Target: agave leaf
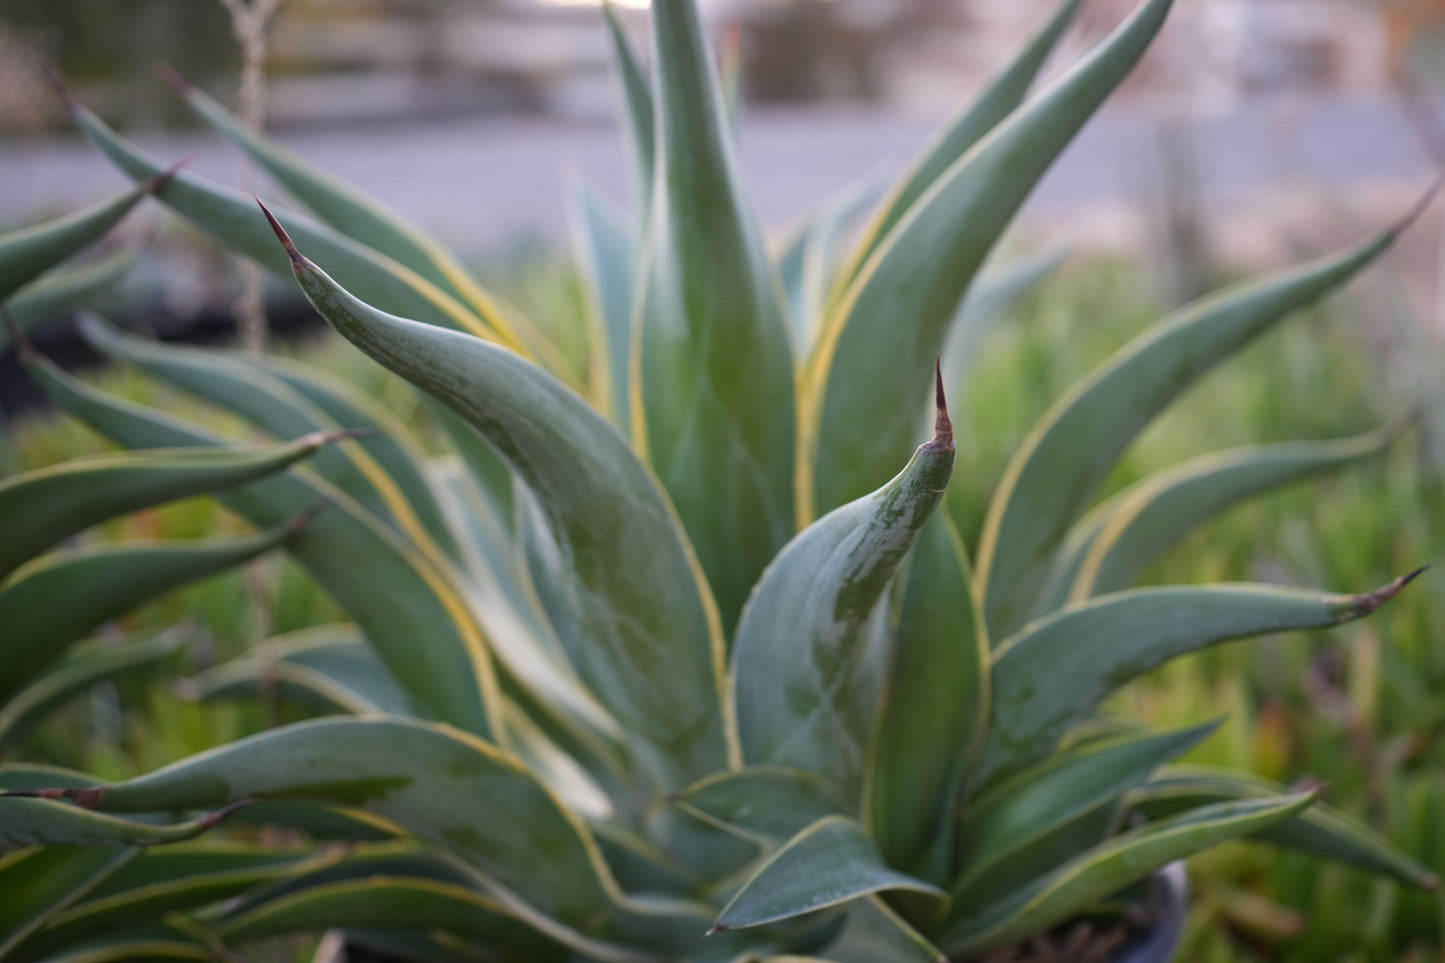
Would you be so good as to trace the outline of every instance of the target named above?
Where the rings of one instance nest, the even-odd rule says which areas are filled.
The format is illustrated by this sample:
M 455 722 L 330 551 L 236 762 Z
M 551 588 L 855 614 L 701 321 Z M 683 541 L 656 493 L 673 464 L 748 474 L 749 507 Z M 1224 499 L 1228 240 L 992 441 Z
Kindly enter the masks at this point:
M 590 819 L 588 825 L 619 885 L 627 892 L 648 892 L 693 896 L 703 891 L 706 882 L 690 868 L 661 849 L 630 824 L 607 818 Z
M 1070 599 L 1074 601 L 1131 587 L 1139 572 L 1196 525 L 1240 501 L 1300 479 L 1349 465 L 1384 451 L 1400 434 L 1400 426 L 1392 426 L 1354 438 L 1321 442 L 1300 442 L 1246 447 L 1195 460 L 1145 480 L 1118 501 L 1080 562 Z
M 1339 287 L 1386 250 L 1403 227 L 1395 227 L 1360 246 L 1266 278 L 1231 288 L 1185 309 L 1135 339 L 1056 404 L 1015 454 L 991 503 L 979 547 L 979 573 L 984 585 L 987 619 L 995 639 L 1015 632 L 1034 608 L 1054 554 L 1074 520 L 1085 509 L 1120 454 L 1153 417 L 1209 369 L 1280 320 Z
M 834 278 L 838 249 L 847 231 L 861 215 L 878 202 L 886 186 L 878 174 L 865 178 L 831 198 L 803 220 L 785 236 L 778 248 L 776 259 L 789 306 L 796 355 L 806 358 L 822 321 L 828 289 Z
M 712 825 L 762 843 L 773 844 L 784 842 L 818 820 L 831 815 L 854 815 L 854 810 L 837 787 L 816 772 L 779 766 L 754 766 L 735 771 L 721 772 L 701 780 L 674 796 L 671 801 L 688 813 Z
M 871 895 L 848 903 L 844 928 L 837 938 L 826 947 L 827 959 L 841 963 L 879 963 L 886 960 L 890 963 L 945 963 L 942 953 L 879 896 Z
M 984 336 L 1019 300 L 1054 273 L 1068 256 L 1069 247 L 1060 245 L 1031 254 L 1019 256 L 1002 263 L 986 265 L 969 290 L 951 324 L 942 353 L 943 380 L 954 396 L 960 397 Z
M 671 790 L 725 766 L 728 753 L 720 702 L 722 642 L 715 615 L 678 524 L 656 482 L 618 434 L 596 411 L 542 370 L 479 339 L 387 315 L 354 298 L 292 247 L 297 277 L 308 298 L 337 330 L 375 359 L 439 400 L 484 434 L 535 494 L 575 580 L 566 587 L 587 643 L 568 650 L 578 674 L 617 721 L 638 742 L 639 756 L 657 786 Z
M 635 359 L 640 403 L 634 410 L 633 435 L 673 500 L 713 591 L 727 636 L 760 573 L 795 530 L 793 471 L 795 459 L 794 376 L 782 290 L 749 203 L 697 8 L 686 0 L 661 0 L 652 7 L 653 49 L 657 73 L 657 167 L 651 231 L 643 261 Z
M 6 627 L 0 639 L 0 657 L 7 668 L 0 684 L 0 700 L 8 698 L 61 656 L 68 645 L 102 623 L 154 597 L 194 581 L 236 567 L 296 537 L 308 520 L 304 515 L 281 526 L 249 536 L 207 539 L 190 542 L 114 544 L 42 557 L 20 568 L 0 589 L 0 624 Z
M 1350 864 L 1430 891 L 1440 884 L 1434 872 L 1352 818 L 1325 803 L 1318 803 L 1298 815 L 1253 834 L 1259 840 Z M 1208 766 L 1169 766 L 1147 784 L 1133 791 L 1129 797 L 1130 806 L 1151 819 L 1168 818 L 1193 807 L 1228 801 L 1263 798 L 1284 791 L 1284 787 L 1247 775 Z
M 901 890 L 923 894 L 944 906 L 947 902 L 946 893 L 928 883 L 888 868 L 874 843 L 857 821 L 839 815 L 822 818 L 793 837 L 764 863 L 725 907 L 714 924 L 713 931 L 743 928 L 787 919 L 877 893 Z
M 299 215 L 281 214 L 289 228 L 339 276 L 370 301 L 430 324 L 467 331 L 502 343 L 526 355 L 529 348 L 503 331 L 496 330 L 450 295 L 410 269 L 331 228 Z M 255 222 L 253 199 L 186 172 L 178 172 L 155 191 L 157 199 L 233 250 L 282 275 L 290 268 L 282 252 L 278 252 L 265 225 Z M 117 133 L 84 107 L 71 101 L 69 108 L 83 134 L 125 174 L 137 180 L 152 178 L 164 172 L 163 164 Z
M 964 907 L 1008 891 L 1057 867 L 1077 853 L 1059 850 L 1072 844 L 1080 835 L 1071 831 L 1083 824 L 1098 825 L 1092 818 L 1104 810 L 1104 823 L 1112 820 L 1112 805 L 1128 790 L 1145 782 L 1158 767 L 1182 755 L 1213 732 L 1217 723 L 1166 733 L 1148 733 L 1089 745 L 1054 757 L 972 801 L 961 835 L 959 872 L 950 887 L 956 906 Z M 1095 836 L 1083 848 L 1097 844 L 1103 836 Z
M 189 694 L 204 700 L 254 696 L 273 683 L 284 694 L 292 694 L 314 705 L 357 714 L 384 712 L 399 715 L 418 715 L 409 697 L 351 624 L 315 626 L 278 636 L 256 645 L 250 654 L 215 667 L 189 681 Z
M 75 902 L 134 857 L 139 850 L 126 848 L 65 845 L 37 847 L 0 856 L 0 954 L 10 959 L 10 954 L 53 916 Z M 32 805 L 36 800 L 18 801 Z M 8 831 L 0 826 L 0 835 Z
M 151 178 L 116 196 L 63 218 L 0 235 L 0 303 L 8 300 L 13 294 L 51 268 L 85 248 L 108 232 L 145 196 L 157 189 L 162 180 L 170 175 L 158 168 Z
M 637 205 L 645 217 L 653 191 L 653 169 L 655 161 L 655 129 L 654 106 L 650 81 L 631 44 L 611 2 L 604 0 L 602 6 L 622 89 L 635 173 Z
M 317 857 L 312 851 L 276 853 L 231 845 L 186 851 L 168 848 L 143 852 L 72 906 L 51 916 L 45 926 L 19 947 L 16 956 L 18 962 L 45 957 L 81 942 L 129 928 L 139 919 L 155 919 L 174 911 L 193 909 L 236 896 L 249 889 L 297 870 L 307 862 L 328 861 L 331 857 Z
M 804 440 L 814 477 L 800 481 L 799 490 L 813 495 L 802 516 L 825 512 L 876 487 L 918 440 L 926 396 L 911 374 L 940 355 L 949 326 L 978 267 L 1039 179 L 1101 103 L 1132 69 L 1162 23 L 1172 0 L 1145 0 L 1125 23 L 1095 51 L 1008 118 L 943 173 L 869 257 L 828 316 L 803 380 Z
M 598 404 L 625 435 L 630 429 L 632 319 L 636 254 L 632 234 L 620 212 L 584 180 L 575 179 L 568 194 L 573 248 L 589 293 L 588 308 L 593 355 L 604 362 L 592 376 Z
M 835 283 L 839 294 L 852 282 L 868 259 L 928 190 L 944 176 L 955 163 L 1019 107 L 1049 56 L 1077 14 L 1082 0 L 1062 0 L 1054 14 L 981 95 L 965 107 L 957 117 L 942 127 L 897 182 L 866 227 Z
M 336 432 L 340 427 L 325 412 L 283 382 L 239 358 L 200 348 L 166 344 L 128 334 L 92 314 L 82 318 L 78 329 L 89 345 L 107 357 L 132 363 L 144 371 L 234 413 L 275 436 L 286 439 L 317 432 Z M 309 466 L 383 521 L 389 521 L 437 563 L 444 564 L 430 534 L 394 481 L 357 441 L 345 441 L 316 453 Z
M 182 917 L 173 917 L 164 923 L 130 928 L 123 932 L 85 942 L 45 958 L 45 963 L 152 963 L 165 960 L 215 961 L 215 951 L 206 933 Z
M 0 544 L 0 582 L 24 562 L 78 532 L 112 518 L 174 500 L 227 488 L 281 471 L 312 454 L 338 436 L 316 433 L 289 443 L 243 450 L 162 451 L 104 455 L 72 461 L 0 481 L 0 528 L 6 536 Z
M 183 638 L 178 633 L 165 633 L 151 639 L 114 646 L 96 645 L 77 650 L 59 665 L 6 700 L 0 708 L 0 746 L 48 712 L 99 682 L 152 666 L 178 648 Z
M 962 542 L 945 512 L 936 513 L 920 535 L 908 569 L 891 659 L 883 688 L 865 783 L 865 821 L 890 866 L 920 866 L 920 874 L 944 883 L 951 856 L 956 797 L 967 760 L 981 748 L 989 713 L 987 639 L 973 594 L 971 575 Z
M 133 812 L 218 805 L 242 799 L 303 799 L 318 803 L 357 806 L 399 823 L 423 840 L 447 848 L 527 908 L 589 938 L 650 914 L 623 899 L 585 827 L 514 757 L 477 738 L 450 727 L 391 717 L 321 719 L 282 727 L 179 762 L 137 779 L 85 789 L 57 791 L 107 812 Z M 665 912 L 652 921 L 658 926 L 669 917 Z
M 937 385 L 935 438 L 920 447 L 904 469 L 881 489 L 820 519 L 790 542 L 764 574 L 742 617 L 733 654 L 732 688 L 744 758 L 750 764 L 779 764 L 820 772 L 851 797 L 860 790 L 891 641 L 886 630 L 886 593 L 895 573 L 942 498 L 953 467 L 955 448 L 940 381 Z
M 719 83 L 728 130 L 736 143 L 740 138 L 744 102 L 743 75 L 743 64 L 740 27 L 733 23 L 724 30 L 718 58 L 718 71 Z
M 324 884 L 286 896 L 222 920 L 217 926 L 220 937 L 231 944 L 302 932 L 315 932 L 338 926 L 366 926 L 425 931 L 439 929 L 462 936 L 485 939 L 492 946 L 525 953 L 525 960 L 566 960 L 566 949 L 545 939 L 505 913 L 499 903 L 469 888 L 425 879 L 386 876 Z
M 450 581 L 392 532 L 338 490 L 317 478 L 293 472 L 252 483 L 221 495 L 221 500 L 256 524 L 271 524 L 326 501 L 329 507 L 287 545 L 290 551 L 349 614 L 420 709 L 469 731 L 501 738 L 494 715 L 499 698 L 489 654 L 463 599 Z M 129 448 L 222 446 L 227 440 L 205 429 L 94 390 L 34 355 L 26 359 L 27 370 L 55 402 L 96 430 Z
M 88 800 L 95 787 L 73 789 L 11 790 L 0 793 L 0 852 L 32 846 L 104 846 L 119 847 L 152 846 L 192 839 L 223 821 L 233 811 L 252 802 L 244 797 L 189 821 L 163 825 L 125 819 L 58 800 L 63 797 Z M 170 808 L 162 805 L 153 809 Z
M 389 503 L 400 502 L 406 504 L 433 541 L 447 553 L 456 553 L 458 549 L 437 497 L 423 472 L 426 456 L 413 439 L 413 432 L 383 406 L 348 383 L 319 368 L 275 357 L 261 359 L 239 352 L 229 356 L 265 372 L 288 385 L 342 428 L 357 433 L 356 444 L 381 467 L 400 491 L 398 496 L 389 496 Z M 357 459 L 371 478 L 378 479 L 364 459 Z M 391 488 L 386 481 L 377 480 L 376 484 L 385 493 Z
M 1231 839 L 1248 835 L 1295 816 L 1314 802 L 1313 792 L 1296 795 L 1222 804 L 1195 809 L 1178 817 L 1122 834 L 1073 860 L 1045 878 L 948 927 L 939 943 L 950 953 L 983 951 L 1037 933 L 1069 918 L 1093 902 L 1110 895 L 1172 862 Z
M 1332 627 L 1369 615 L 1395 596 L 1419 572 L 1415 572 L 1368 594 L 1342 595 L 1248 584 L 1143 588 L 1102 597 L 1035 622 L 996 651 L 993 669 L 993 711 L 988 748 L 975 780 L 976 787 L 1018 771 L 1049 755 L 1068 726 L 1089 716 L 1105 697 L 1129 680 L 1173 658 L 1226 640 L 1294 629 Z
M 134 250 L 122 250 L 95 262 L 46 275 L 19 290 L 4 306 L 21 332 L 32 332 L 77 306 L 90 304 L 118 283 L 138 260 Z M 11 344 L 9 330 L 0 329 L 0 353 L 5 352 Z

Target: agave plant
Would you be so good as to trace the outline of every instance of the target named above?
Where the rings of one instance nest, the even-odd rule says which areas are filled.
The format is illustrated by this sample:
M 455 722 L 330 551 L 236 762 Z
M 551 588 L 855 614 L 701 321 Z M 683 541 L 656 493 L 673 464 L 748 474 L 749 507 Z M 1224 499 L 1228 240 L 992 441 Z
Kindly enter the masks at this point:
M 257 527 L 277 526 L 312 504 L 327 505 L 285 548 L 347 612 L 349 624 L 311 628 L 192 681 L 198 695 L 218 699 L 270 686 L 338 714 L 277 728 L 120 783 L 12 769 L 0 810 L 0 839 L 44 855 L 80 843 L 148 845 L 191 830 L 170 815 L 261 801 L 246 817 L 364 842 L 342 852 L 149 850 L 92 898 L 81 883 L 65 900 L 97 947 L 143 945 L 193 957 L 277 934 L 337 927 L 405 958 L 515 960 L 943 960 L 1002 949 L 1084 917 L 1117 920 L 1159 868 L 1225 840 L 1253 837 L 1351 863 L 1414 885 L 1435 884 L 1425 868 L 1315 798 L 1225 772 L 1169 767 L 1211 730 L 1143 731 L 1098 715 L 1111 691 L 1167 660 L 1233 638 L 1344 623 L 1378 610 L 1410 577 L 1357 596 L 1248 584 L 1130 588 L 1145 565 L 1185 532 L 1239 498 L 1378 452 L 1395 433 L 1240 450 L 1189 463 L 1092 506 L 1121 451 L 1186 387 L 1274 323 L 1337 289 L 1387 249 L 1403 223 L 1351 249 L 1192 304 L 1127 346 L 1050 410 L 1008 467 L 972 554 L 959 537 L 965 507 L 946 498 L 957 455 L 938 356 L 961 378 L 972 324 L 1028 270 L 977 273 L 1037 180 L 1148 47 L 1171 3 L 1147 0 L 1094 51 L 1031 97 L 1028 88 L 1080 4 L 1068 0 L 978 102 L 959 114 L 876 204 L 855 241 L 842 243 L 867 189 L 826 206 L 770 252 L 743 192 L 730 122 L 694 4 L 656 0 L 650 77 L 611 15 L 640 187 L 634 226 L 586 187 L 576 188 L 577 235 L 594 302 L 590 363 L 575 371 L 542 328 L 483 289 L 451 253 L 414 226 L 299 159 L 175 77 L 185 100 L 317 216 L 260 213 L 248 199 L 182 171 L 154 188 L 156 198 L 237 251 L 294 277 L 325 320 L 365 353 L 421 391 L 455 455 L 430 459 L 393 415 L 343 381 L 291 361 L 154 343 L 89 316 L 81 331 L 93 347 L 230 411 L 282 440 L 365 427 L 372 434 L 319 450 L 301 467 L 216 494 Z M 26 367 L 59 405 L 126 448 L 231 447 L 225 435 L 97 392 L 29 352 Z M 154 179 L 163 166 L 72 102 L 83 132 L 132 179 Z M 41 959 L 67 934 L 49 917 L 30 929 Z M 140 819 L 102 839 L 86 833 L 106 813 Z

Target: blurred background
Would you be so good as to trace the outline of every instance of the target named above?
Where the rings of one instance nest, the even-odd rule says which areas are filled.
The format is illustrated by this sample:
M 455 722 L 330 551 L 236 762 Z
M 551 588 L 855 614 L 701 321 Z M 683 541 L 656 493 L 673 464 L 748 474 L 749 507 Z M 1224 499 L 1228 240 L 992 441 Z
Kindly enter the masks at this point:
M 237 154 L 200 129 L 153 68 L 165 62 L 317 164 L 435 232 L 474 263 L 489 286 L 562 335 L 584 330 L 585 294 L 567 255 L 566 180 L 581 176 L 624 203 L 631 185 L 608 42 L 597 5 L 575 0 L 0 0 L 0 231 L 71 210 L 120 189 L 124 179 L 76 134 L 38 63 L 52 63 L 81 101 L 155 153 L 231 185 L 250 183 Z M 968 466 L 954 478 L 978 516 L 1023 433 L 1074 382 L 1174 307 L 1232 280 L 1338 248 L 1400 217 L 1445 167 L 1445 0 L 1180 0 L 1148 58 L 1051 171 L 1002 247 L 1039 253 L 1056 271 L 998 311 L 954 418 Z M 1138 442 L 1105 487 L 1112 492 L 1167 464 L 1237 444 L 1345 436 L 1421 412 L 1420 428 L 1375 462 L 1238 508 L 1179 545 L 1144 581 L 1256 580 L 1348 590 L 1366 589 L 1445 553 L 1445 336 L 1441 213 L 1432 209 L 1386 259 L 1330 302 L 1283 326 L 1192 392 Z M 736 50 L 743 101 L 740 152 L 763 221 L 779 233 L 842 188 L 897 173 L 943 120 L 969 102 L 1054 6 L 1055 0 L 702 0 L 718 50 Z M 1374 619 L 1331 634 L 1301 633 L 1187 658 L 1130 690 L 1119 707 L 1164 725 L 1228 715 L 1229 723 L 1190 759 L 1242 767 L 1275 780 L 1330 783 L 1330 797 L 1445 874 L 1445 575 L 1435 572 Z M 1232 846 L 1196 866 L 1197 903 L 1188 963 L 1445 963 L 1445 896 L 1410 893 L 1338 867 Z M 146 253 L 102 310 L 117 321 L 188 339 L 235 339 L 234 304 L 246 283 L 235 262 L 152 204 L 123 224 L 119 242 Z M 103 693 L 35 738 L 30 755 L 115 775 L 149 768 L 262 724 L 253 718 L 205 712 L 156 688 Z M 138 629 L 196 611 L 211 647 L 191 656 L 200 668 L 276 632 L 335 618 L 334 609 L 289 562 L 266 589 L 273 616 L 258 624 L 247 583 L 220 578 L 128 619 Z M 413 396 L 334 342 L 292 336 L 322 329 L 291 283 L 266 282 L 275 348 L 346 372 L 403 417 L 421 420 Z M 75 423 L 34 409 L 7 426 L 16 467 L 36 467 L 102 447 Z M 1136 0 L 1091 0 L 1046 73 L 1060 71 L 1119 22 Z M 195 504 L 148 513 L 118 535 L 208 531 L 222 513 Z M 106 387 L 146 401 L 193 406 L 129 371 L 96 373 Z M 11 359 L 0 358 L 0 408 L 12 412 L 34 397 Z M 641 45 L 646 41 L 644 0 L 619 1 L 618 13 Z M 85 360 L 62 328 L 38 341 L 60 361 Z

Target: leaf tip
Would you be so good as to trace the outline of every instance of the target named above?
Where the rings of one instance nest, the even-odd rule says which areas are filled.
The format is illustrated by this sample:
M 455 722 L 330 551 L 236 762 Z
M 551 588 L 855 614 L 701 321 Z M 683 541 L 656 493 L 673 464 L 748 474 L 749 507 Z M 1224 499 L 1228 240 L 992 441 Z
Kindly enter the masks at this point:
M 955 446 L 952 425 L 948 412 L 941 371 L 941 359 L 935 356 L 935 401 L 936 413 L 933 439 L 925 446 L 932 450 L 952 450 Z
M 1440 886 L 1440 881 L 1439 877 L 1433 874 L 1428 874 L 1420 879 L 1419 883 L 1422 888 L 1429 892 L 1435 892 L 1439 890 Z
M 78 105 L 61 77 L 54 67 L 44 60 L 38 60 L 39 67 L 46 81 L 68 112 L 74 113 Z
M 197 824 L 204 830 L 212 828 L 222 822 L 237 811 L 262 801 L 256 798 L 248 798 L 227 805 L 204 815 L 197 820 Z
M 290 539 L 302 531 L 329 505 L 329 501 L 321 499 L 301 511 L 286 523 L 283 530 L 283 538 Z
M 1387 237 L 1392 239 L 1399 236 L 1421 217 L 1445 186 L 1445 173 L 1436 178 L 1409 210 L 1386 232 Z
M 155 194 L 162 190 L 183 168 L 193 162 L 195 156 L 188 156 L 178 161 L 162 172 L 142 182 L 137 186 L 145 193 Z
M 194 88 L 190 81 L 174 67 L 164 61 L 157 61 L 153 68 L 158 78 L 183 98 L 188 96 Z
M 1394 598 L 1408 585 L 1431 568 L 1434 563 L 1427 563 L 1408 573 L 1395 579 L 1375 591 L 1354 596 L 1346 607 L 1344 614 L 1346 620 L 1368 616 L 1378 610 Z
M 290 259 L 294 270 L 298 271 L 306 268 L 309 263 L 296 247 L 279 221 L 262 201 L 257 196 L 255 199 Z
M 702 936 L 703 940 L 720 932 L 727 932 L 733 928 L 721 923 L 714 923 Z

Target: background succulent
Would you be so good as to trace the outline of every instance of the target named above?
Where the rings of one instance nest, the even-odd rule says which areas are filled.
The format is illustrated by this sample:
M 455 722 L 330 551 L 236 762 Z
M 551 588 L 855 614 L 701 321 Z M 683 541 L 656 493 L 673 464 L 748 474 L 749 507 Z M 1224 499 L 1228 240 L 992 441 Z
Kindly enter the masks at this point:
M 597 322 L 589 364 L 579 371 L 540 327 L 488 294 L 433 240 L 240 125 L 194 89 L 184 96 L 322 220 L 283 214 L 268 227 L 247 199 L 159 165 L 78 105 L 71 108 L 88 137 L 159 199 L 244 254 L 289 271 L 336 330 L 428 395 L 459 457 L 432 461 L 376 403 L 322 373 L 272 359 L 154 344 L 88 318 L 82 329 L 90 343 L 286 439 L 365 426 L 376 433 L 317 451 L 308 465 L 218 495 L 256 526 L 277 526 L 318 501 L 329 506 L 286 545 L 353 620 L 202 677 L 197 690 L 214 695 L 278 683 L 331 707 L 377 714 L 288 725 L 120 784 L 14 769 L 11 787 L 82 803 L 9 796 L 0 817 L 12 843 L 81 844 L 101 812 L 149 814 L 302 798 L 308 805 L 261 811 L 266 821 L 325 835 L 398 837 L 338 854 L 245 852 L 188 875 L 183 850 L 151 852 L 171 909 L 195 909 L 156 937 L 190 953 L 282 932 L 341 925 L 404 954 L 532 959 L 726 959 L 808 952 L 820 959 L 934 959 L 997 947 L 1093 912 L 1162 865 L 1223 840 L 1252 834 L 1429 885 L 1429 872 L 1315 800 L 1224 772 L 1164 769 L 1208 731 L 1142 732 L 1094 720 L 1101 701 L 1121 684 L 1174 656 L 1238 636 L 1335 624 L 1372 613 L 1405 583 L 1350 597 L 1242 584 L 1121 590 L 1172 540 L 1234 499 L 1377 452 L 1393 435 L 1245 451 L 1184 467 L 1086 511 L 1118 454 L 1185 386 L 1279 319 L 1327 294 L 1375 259 L 1400 231 L 1189 307 L 1134 341 L 1053 408 L 1016 456 L 985 518 L 975 574 L 957 530 L 973 527 L 946 494 L 956 455 L 942 386 L 925 376 L 984 299 L 969 283 L 1035 182 L 1146 48 L 1170 4 L 1151 0 L 1078 65 L 1026 102 L 1027 87 L 1078 4 L 1068 2 L 983 98 L 949 126 L 884 198 L 852 247 L 837 245 L 855 197 L 820 212 L 776 255 L 766 250 L 737 175 L 731 129 L 693 6 L 669 0 L 653 8 L 655 88 L 615 30 L 643 185 L 636 230 L 579 187 L 579 241 L 589 260 Z M 31 355 L 27 367 L 60 405 L 128 448 L 228 446 L 226 436 L 102 395 Z M 158 842 L 154 824 L 110 823 L 110 842 Z M 253 859 L 244 897 L 233 876 L 210 891 L 196 881 Z M 110 896 L 144 904 L 132 886 Z

